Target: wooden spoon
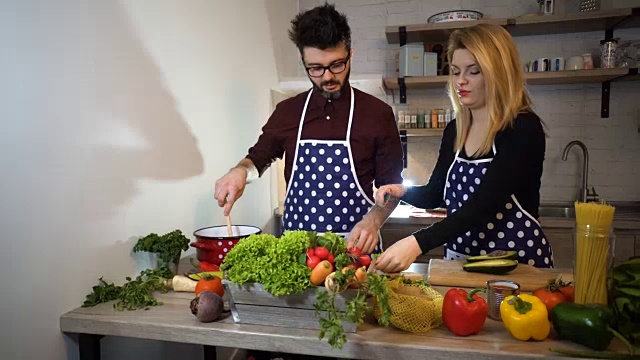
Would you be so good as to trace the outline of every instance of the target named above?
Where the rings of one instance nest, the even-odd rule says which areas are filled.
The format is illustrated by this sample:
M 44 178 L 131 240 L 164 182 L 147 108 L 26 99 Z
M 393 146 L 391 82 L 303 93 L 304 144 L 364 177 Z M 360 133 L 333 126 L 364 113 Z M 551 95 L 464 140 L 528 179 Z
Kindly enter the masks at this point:
M 230 215 L 227 215 L 226 218 L 227 228 L 228 236 L 231 237 L 233 236 L 233 233 L 231 223 Z

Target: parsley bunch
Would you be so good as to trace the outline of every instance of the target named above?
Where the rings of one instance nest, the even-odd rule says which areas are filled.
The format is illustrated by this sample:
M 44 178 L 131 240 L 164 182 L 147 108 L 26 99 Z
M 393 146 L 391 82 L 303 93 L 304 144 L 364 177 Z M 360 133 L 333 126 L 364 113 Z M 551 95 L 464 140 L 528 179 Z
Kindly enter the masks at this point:
M 162 305 L 152 294 L 155 290 L 165 293 L 170 289 L 167 285 L 167 279 L 172 278 L 173 274 L 169 268 L 165 267 L 157 269 L 150 269 L 144 270 L 134 279 L 126 277 L 127 282 L 121 286 L 106 282 L 103 278 L 99 278 L 99 284 L 92 288 L 93 292 L 87 295 L 81 307 L 91 307 L 103 303 L 116 300 L 113 306 L 117 311 L 128 310 L 134 310 L 144 308 L 146 311 L 151 306 Z
M 313 304 L 321 326 L 319 337 L 320 341 L 326 336 L 329 344 L 334 348 L 342 349 L 347 340 L 342 324 L 345 320 L 357 324 L 362 323 L 367 312 L 372 310 L 372 306 L 368 304 L 366 298 L 368 293 L 375 297 L 383 312 L 382 316 L 378 320 L 379 325 L 388 326 L 391 314 L 391 310 L 388 302 L 389 294 L 389 289 L 386 284 L 387 277 L 373 273 L 369 273 L 367 277 L 367 284 L 362 284 L 358 287 L 357 294 L 354 298 L 346 302 L 346 311 L 341 310 L 335 306 L 335 299 L 338 293 L 329 291 L 323 288 L 319 288 L 316 292 L 316 302 Z M 347 279 L 352 278 L 355 274 L 355 269 L 349 269 L 343 274 L 338 265 L 333 279 L 339 289 L 347 286 Z M 336 265 L 338 262 L 338 257 L 336 257 Z
M 180 256 L 181 251 L 185 251 L 188 249 L 189 239 L 184 236 L 180 230 L 175 230 L 171 232 L 163 235 L 159 235 L 152 233 L 138 240 L 133 249 L 134 252 L 144 251 L 157 254 L 158 258 L 162 263 L 161 266 L 165 266 L 175 261 Z

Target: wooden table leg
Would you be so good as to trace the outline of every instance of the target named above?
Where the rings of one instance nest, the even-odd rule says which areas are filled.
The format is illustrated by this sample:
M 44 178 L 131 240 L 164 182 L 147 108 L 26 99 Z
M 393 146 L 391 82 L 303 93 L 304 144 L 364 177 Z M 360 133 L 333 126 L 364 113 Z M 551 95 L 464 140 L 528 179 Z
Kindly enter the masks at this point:
M 79 334 L 79 360 L 100 360 L 101 356 L 100 345 L 100 341 L 103 336 L 102 335 L 88 334 Z
M 203 345 L 204 351 L 204 360 L 217 360 L 217 355 L 216 348 L 215 346 Z

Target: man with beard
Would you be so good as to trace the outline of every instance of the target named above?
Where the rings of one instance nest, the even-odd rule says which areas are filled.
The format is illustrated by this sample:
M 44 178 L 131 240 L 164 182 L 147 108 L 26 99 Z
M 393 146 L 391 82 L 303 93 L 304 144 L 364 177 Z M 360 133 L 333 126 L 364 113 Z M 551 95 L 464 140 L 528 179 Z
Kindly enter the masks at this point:
M 312 83 L 312 89 L 279 103 L 264 127 L 256 144 L 250 148 L 246 157 L 216 182 L 214 195 L 226 216 L 243 192 L 247 183 L 262 175 L 275 159 L 285 157 L 285 175 L 287 186 L 282 230 L 298 230 L 339 233 L 344 236 L 350 246 L 357 246 L 364 254 L 382 252 L 379 230 L 395 206 L 384 208 L 376 206 L 373 200 L 373 187 L 402 182 L 402 149 L 399 134 L 392 109 L 384 102 L 349 85 L 349 77 L 353 51 L 351 47 L 351 33 L 346 17 L 335 10 L 334 5 L 326 4 L 297 15 L 292 21 L 289 37 L 299 49 L 302 62 Z

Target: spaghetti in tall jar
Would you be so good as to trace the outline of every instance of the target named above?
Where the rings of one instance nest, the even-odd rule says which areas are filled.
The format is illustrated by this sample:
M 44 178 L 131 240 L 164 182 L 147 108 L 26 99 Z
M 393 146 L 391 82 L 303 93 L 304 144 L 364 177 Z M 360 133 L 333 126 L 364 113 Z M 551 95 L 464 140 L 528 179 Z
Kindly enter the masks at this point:
M 576 224 L 574 236 L 575 255 L 574 270 L 575 302 L 579 304 L 607 304 L 607 272 L 613 264 L 613 260 L 615 245 L 615 235 L 612 228 L 613 219 L 615 208 L 603 202 L 597 203 L 587 203 L 575 202 Z

